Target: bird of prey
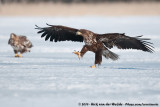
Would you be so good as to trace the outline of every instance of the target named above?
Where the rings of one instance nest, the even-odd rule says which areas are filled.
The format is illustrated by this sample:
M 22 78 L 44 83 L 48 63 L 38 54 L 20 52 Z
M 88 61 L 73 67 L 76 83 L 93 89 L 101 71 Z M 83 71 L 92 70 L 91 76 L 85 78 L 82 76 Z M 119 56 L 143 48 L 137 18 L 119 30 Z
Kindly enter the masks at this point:
M 153 48 L 154 48 L 152 45 L 153 43 L 146 41 L 151 39 L 146 38 L 141 38 L 142 36 L 131 37 L 127 36 L 123 33 L 114 33 L 98 34 L 88 30 L 84 29 L 78 29 L 60 25 L 52 25 L 46 24 L 49 26 L 45 27 L 38 27 L 36 24 L 36 29 L 40 30 L 36 33 L 42 33 L 41 37 L 45 37 L 45 40 L 48 40 L 56 42 L 63 41 L 69 41 L 80 42 L 84 42 L 85 44 L 79 53 L 79 51 L 74 51 L 75 54 L 79 56 L 77 57 L 80 58 L 84 56 L 84 55 L 87 51 L 91 51 L 95 53 L 95 61 L 93 66 L 90 67 L 95 69 L 97 64 L 100 65 L 102 61 L 102 56 L 103 56 L 108 59 L 116 60 L 119 58 L 118 55 L 110 51 L 109 49 L 113 48 L 115 46 L 119 49 L 134 49 L 141 50 L 146 52 L 150 52 L 150 53 L 154 52 Z
M 19 36 L 13 33 L 12 34 L 11 32 L 10 37 L 8 42 L 9 46 L 10 44 L 13 49 L 15 54 L 15 57 L 22 57 L 22 54 L 26 52 L 30 52 L 30 48 L 33 47 L 32 43 L 28 40 L 26 36 Z M 17 53 L 21 52 L 20 53 L 20 54 Z

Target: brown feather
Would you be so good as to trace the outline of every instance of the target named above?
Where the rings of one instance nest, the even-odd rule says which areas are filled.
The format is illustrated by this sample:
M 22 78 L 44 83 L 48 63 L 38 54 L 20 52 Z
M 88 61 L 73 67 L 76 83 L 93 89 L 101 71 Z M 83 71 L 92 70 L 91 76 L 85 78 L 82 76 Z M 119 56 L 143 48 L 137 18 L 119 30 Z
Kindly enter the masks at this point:
M 100 65 L 102 61 L 102 52 L 103 51 L 99 50 L 95 53 L 95 64 L 96 64 Z
M 30 51 L 29 52 L 31 51 L 29 49 L 34 46 L 32 44 L 29 40 L 28 40 L 26 36 L 17 36 L 16 34 L 12 33 L 11 32 L 10 40 L 9 38 L 8 45 L 9 43 L 12 47 L 15 53 L 21 52 L 22 53 Z
M 37 28 L 35 29 L 41 30 L 37 32 L 40 33 L 42 33 L 42 36 L 40 37 L 45 37 L 45 40 L 48 40 L 50 37 L 50 41 L 53 41 L 54 39 L 54 42 L 63 41 L 72 41 L 83 42 L 83 37 L 81 36 L 76 35 L 76 31 L 77 33 L 78 29 L 73 29 L 75 28 L 68 27 L 57 25 L 58 26 L 50 25 L 48 26 L 50 27 L 41 28 L 36 25 Z
M 151 43 L 146 40 L 151 40 L 146 38 L 140 38 L 143 36 L 131 37 L 127 36 L 123 33 L 124 34 L 117 33 L 99 34 L 97 34 L 91 31 L 84 29 L 80 29 L 80 30 L 73 28 L 62 26 L 58 26 L 50 25 L 46 24 L 50 27 L 41 28 L 37 26 L 36 26 L 37 28 L 35 29 L 41 30 L 37 32 L 40 33 L 42 33 L 41 37 L 45 37 L 45 40 L 51 39 L 49 40 L 52 41 L 54 40 L 54 42 L 61 41 L 74 41 L 83 42 L 83 40 L 85 44 L 83 47 L 80 52 L 81 58 L 87 51 L 91 51 L 95 53 L 95 66 L 96 64 L 100 65 L 102 61 L 102 54 L 105 58 L 109 59 L 116 60 L 120 57 L 118 55 L 108 50 L 108 48 L 112 48 L 115 46 L 120 49 L 135 49 L 144 51 L 148 52 L 152 52 L 154 51 L 153 48 L 152 43 Z
M 115 46 L 120 49 L 135 49 L 144 51 L 151 52 L 151 53 L 155 51 L 153 49 L 154 47 L 150 44 L 153 44 L 149 42 L 144 40 L 150 40 L 145 38 L 139 38 L 142 36 L 132 37 L 127 36 L 124 34 L 115 33 L 111 33 L 109 34 L 103 34 L 98 36 L 98 39 L 102 42 L 103 42 L 105 46 L 109 48 L 113 48 L 113 46 Z

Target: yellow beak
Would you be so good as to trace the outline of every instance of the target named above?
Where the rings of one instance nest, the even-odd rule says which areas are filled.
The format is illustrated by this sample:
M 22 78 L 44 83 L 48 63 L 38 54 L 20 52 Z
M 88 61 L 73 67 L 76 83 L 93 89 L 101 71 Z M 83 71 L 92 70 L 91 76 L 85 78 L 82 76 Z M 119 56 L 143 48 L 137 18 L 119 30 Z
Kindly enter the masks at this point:
M 82 35 L 82 33 L 78 31 L 77 30 L 76 35 Z

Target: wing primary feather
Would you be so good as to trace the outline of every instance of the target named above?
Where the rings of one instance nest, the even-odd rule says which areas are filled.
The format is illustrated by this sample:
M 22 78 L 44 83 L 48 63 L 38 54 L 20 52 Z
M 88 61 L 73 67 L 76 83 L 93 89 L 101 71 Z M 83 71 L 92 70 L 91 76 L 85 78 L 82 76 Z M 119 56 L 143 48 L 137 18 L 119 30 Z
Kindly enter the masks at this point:
M 146 41 L 142 41 L 142 42 L 153 45 L 153 43 Z
M 144 36 L 142 35 L 138 36 L 135 36 L 138 38 Z
M 142 42 L 143 44 L 151 47 L 151 48 L 155 48 L 153 46 L 144 42 Z
M 53 42 L 54 37 L 55 39 L 54 33 L 55 35 L 55 32 L 51 32 L 50 42 L 51 40 Z
M 41 36 L 41 38 L 45 36 L 46 36 L 47 32 L 44 32 Z
M 41 33 L 45 31 L 43 30 L 41 30 L 36 33 Z
M 142 38 L 142 40 L 150 40 L 152 39 L 146 38 Z
M 34 29 L 44 29 L 42 28 L 37 25 L 34 25 L 37 27 Z
M 46 31 L 47 33 L 45 40 L 46 42 L 51 36 L 55 36 L 53 35 L 52 34 L 52 30 L 48 30 Z
M 146 38 L 134 37 L 135 38 L 139 40 L 152 40 L 150 38 Z
M 143 51 L 147 51 L 153 53 L 155 51 L 153 49 L 145 45 L 145 48 L 148 49 Z
M 42 33 L 41 37 L 45 37 L 45 41 L 46 40 L 50 39 L 50 41 L 55 41 L 53 42 L 62 41 L 72 41 L 83 42 L 83 37 L 81 36 L 76 36 L 76 32 L 79 30 L 77 29 L 65 26 L 57 25 L 49 25 L 47 22 L 46 24 L 50 27 L 45 27 L 41 28 L 36 25 L 37 28 L 35 28 L 41 30 L 36 33 Z
M 45 42 L 46 41 L 50 38 L 50 34 L 47 34 L 45 38 Z
M 47 23 L 46 24 L 46 25 L 50 26 L 54 26 Z
M 113 33 L 111 34 L 103 34 L 100 36 L 99 37 L 100 39 L 99 40 L 104 43 L 105 46 L 109 48 L 113 48 L 113 46 L 115 46 L 120 49 L 135 49 L 144 51 L 151 52 L 151 53 L 155 51 L 153 49 L 155 48 L 151 45 L 153 45 L 153 43 L 146 41 L 151 39 L 147 38 L 139 38 L 143 36 L 144 35 L 134 37 L 130 37 L 122 34 Z

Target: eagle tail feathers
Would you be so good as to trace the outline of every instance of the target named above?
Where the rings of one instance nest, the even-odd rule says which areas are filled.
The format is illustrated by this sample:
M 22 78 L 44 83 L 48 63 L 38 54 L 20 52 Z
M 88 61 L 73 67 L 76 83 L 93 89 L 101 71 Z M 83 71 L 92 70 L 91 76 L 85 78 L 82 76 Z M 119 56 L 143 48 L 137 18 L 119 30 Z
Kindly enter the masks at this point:
M 104 50 L 102 53 L 103 56 L 108 59 L 110 58 L 111 59 L 114 61 L 119 59 L 119 55 L 118 55 L 114 53 L 109 50 Z
M 29 47 L 30 48 L 34 47 L 33 46 L 32 42 Z

